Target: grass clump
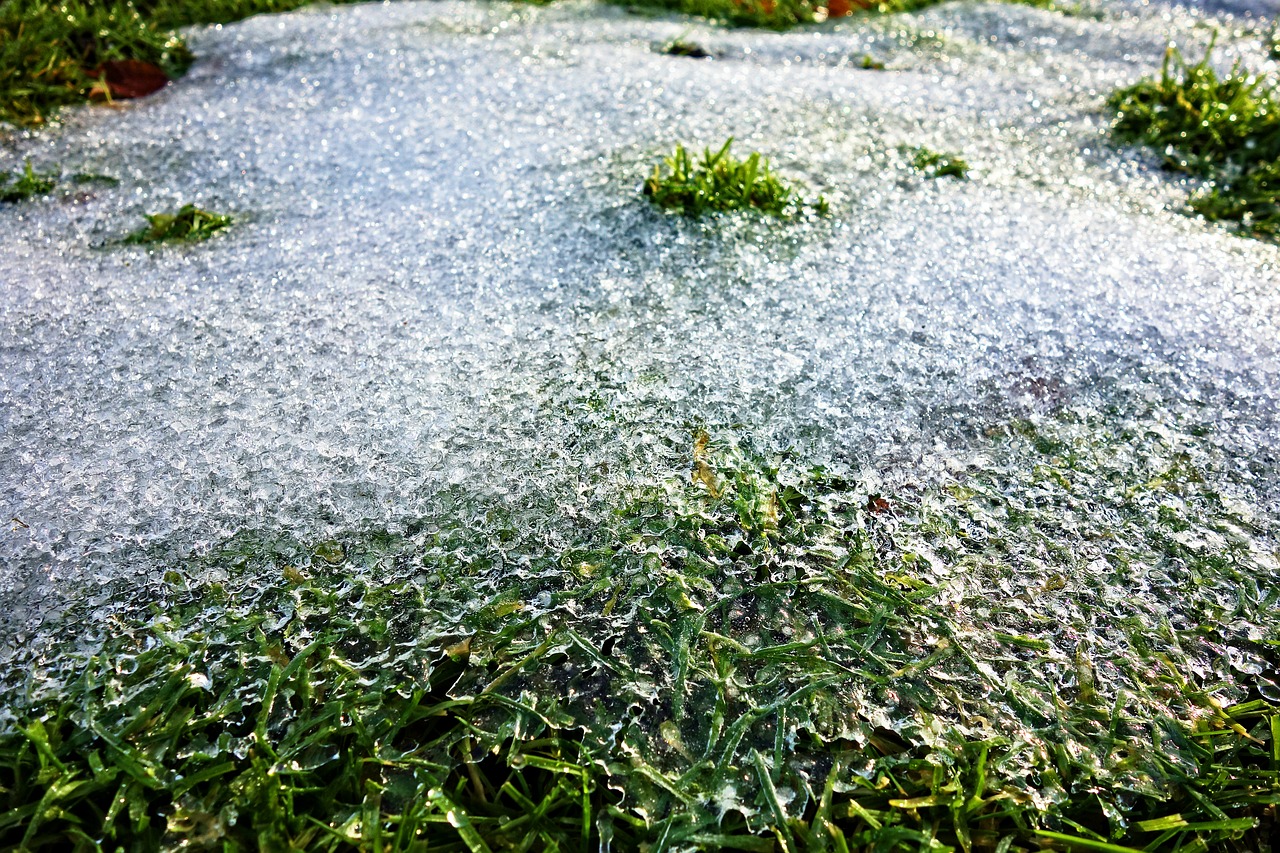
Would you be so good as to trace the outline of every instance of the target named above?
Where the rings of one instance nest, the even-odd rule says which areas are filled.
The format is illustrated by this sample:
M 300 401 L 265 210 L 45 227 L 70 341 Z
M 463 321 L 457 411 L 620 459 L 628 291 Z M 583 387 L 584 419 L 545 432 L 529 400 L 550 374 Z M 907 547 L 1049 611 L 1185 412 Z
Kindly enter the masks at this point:
M 699 44 L 681 39 L 676 39 L 663 46 L 662 52 L 668 55 L 698 59 L 713 58 L 713 54 Z
M 699 217 L 709 213 L 753 209 L 775 216 L 782 216 L 797 212 L 806 206 L 794 189 L 776 177 L 758 152 L 753 152 L 744 160 L 735 159 L 729 152 L 734 139 L 730 138 L 716 153 L 706 148 L 700 161 L 696 161 L 682 145 L 677 145 L 672 155 L 665 158 L 662 165 L 657 165 L 643 186 L 643 193 L 659 206 L 692 217 Z M 820 196 L 810 205 L 821 215 L 827 214 L 828 206 L 824 197 Z
M 192 242 L 205 240 L 232 224 L 232 217 L 199 208 L 192 204 L 188 204 L 171 213 L 143 214 L 149 224 L 126 237 L 123 242 L 129 244 L 145 244 L 177 241 Z
M 969 168 L 968 164 L 959 154 L 938 152 L 925 147 L 919 147 L 914 150 L 911 162 L 912 167 L 923 173 L 925 177 L 933 179 L 951 176 L 961 179 L 966 179 Z
M 173 77 L 182 74 L 193 58 L 182 39 L 165 27 L 158 25 L 132 4 L 120 2 L 21 0 L 0 1 L 0 120 L 29 125 L 44 123 L 59 107 L 89 101 L 100 81 L 94 71 L 107 61 L 138 60 L 154 64 Z
M 24 164 L 23 170 L 15 174 L 0 176 L 0 202 L 13 203 L 29 200 L 34 197 L 46 195 L 53 191 L 56 186 L 60 175 L 57 171 L 45 172 L 36 172 L 29 161 Z
M 11 203 L 26 201 L 32 198 L 50 194 L 56 189 L 62 177 L 61 171 L 56 169 L 39 172 L 27 161 L 22 169 L 15 174 L 0 175 L 0 202 Z M 120 180 L 110 176 L 93 173 L 78 172 L 71 175 L 69 181 L 76 185 L 98 184 L 108 186 L 117 186 Z
M 1234 221 L 1244 233 L 1275 240 L 1280 238 L 1280 104 L 1274 79 L 1246 73 L 1237 63 L 1226 75 L 1219 75 L 1211 65 L 1212 44 L 1200 62 L 1190 65 L 1175 48 L 1167 49 L 1160 76 L 1114 92 L 1107 101 L 1116 116 L 1112 131 L 1119 141 L 1145 144 L 1161 152 L 1165 168 L 1208 179 L 1207 185 L 1191 197 L 1190 207 L 1210 220 Z
M 101 75 L 104 63 L 131 61 L 147 63 L 172 79 L 183 75 L 194 58 L 177 29 L 189 25 L 229 23 L 255 14 L 293 10 L 312 0 L 0 0 L 0 120 L 22 125 L 39 125 L 49 120 L 59 107 L 112 96 Z

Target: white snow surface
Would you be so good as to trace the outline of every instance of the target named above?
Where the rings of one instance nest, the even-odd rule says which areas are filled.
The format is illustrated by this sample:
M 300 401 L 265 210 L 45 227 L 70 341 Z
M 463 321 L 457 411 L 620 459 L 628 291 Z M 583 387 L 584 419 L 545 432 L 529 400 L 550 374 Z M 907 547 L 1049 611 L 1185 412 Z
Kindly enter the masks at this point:
M 1209 424 L 1259 476 L 1256 502 L 1274 503 L 1280 288 L 1280 249 L 1178 213 L 1192 184 L 1161 171 L 1155 154 L 1109 143 L 1105 94 L 1157 70 L 1167 40 L 1197 56 L 1217 26 L 1220 60 L 1275 70 L 1261 44 L 1263 3 L 1219 4 L 1209 11 L 1134 3 L 1101 7 L 1101 19 L 963 0 L 909 15 L 835 22 L 782 34 L 721 28 L 576 1 L 541 7 L 445 1 L 312 8 L 189 33 L 199 59 L 187 76 L 144 101 L 66 111 L 59 127 L 0 136 L 0 169 L 31 162 L 118 176 L 123 182 L 0 208 L 0 595 L 6 632 L 30 630 L 73 591 L 136 575 L 140 582 L 242 530 L 277 529 L 313 539 L 353 528 L 392 528 L 441 512 L 441 487 L 464 484 L 524 509 L 530 525 L 590 524 L 610 492 L 686 464 L 672 452 L 695 422 L 726 427 L 882 478 L 925 478 L 969 463 L 985 430 L 1014 416 L 1133 403 Z M 832 200 L 832 216 L 787 222 L 739 214 L 695 224 L 654 210 L 638 191 L 642 178 L 674 144 L 719 145 L 767 154 L 779 173 Z M 235 227 L 200 245 L 151 247 L 113 245 L 148 213 L 192 202 L 237 216 Z M 903 148 L 918 145 L 962 153 L 974 167 L 969 181 L 923 179 Z M 657 48 L 681 34 L 717 53 L 710 61 L 666 56 Z M 885 72 L 860 68 L 867 53 L 889 64 Z

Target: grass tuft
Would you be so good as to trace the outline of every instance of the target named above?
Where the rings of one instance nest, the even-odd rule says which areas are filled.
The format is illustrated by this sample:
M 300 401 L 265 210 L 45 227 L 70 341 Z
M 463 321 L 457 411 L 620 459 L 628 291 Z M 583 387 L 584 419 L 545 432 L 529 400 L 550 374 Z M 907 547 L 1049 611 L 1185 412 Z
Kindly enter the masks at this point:
M 943 153 L 932 150 L 926 147 L 913 148 L 912 166 L 929 178 L 933 179 L 951 176 L 961 179 L 966 179 L 969 168 L 968 163 L 959 155 L 952 153 Z
M 754 209 L 777 217 L 798 212 L 806 206 L 794 189 L 778 179 L 758 152 L 753 152 L 744 160 L 738 160 L 729 153 L 733 141 L 731 137 L 717 152 L 705 149 L 701 160 L 696 162 L 682 145 L 677 145 L 672 155 L 665 158 L 662 165 L 655 166 L 652 175 L 644 182 L 643 191 L 657 206 L 691 217 L 699 217 L 709 213 Z M 825 198 L 820 195 L 811 205 L 821 216 L 829 210 Z
M 46 195 L 53 191 L 61 174 L 57 171 L 45 172 L 36 172 L 28 160 L 22 171 L 12 175 L 0 175 L 0 202 L 13 203 L 29 200 L 34 197 Z
M 713 54 L 697 43 L 680 39 L 676 39 L 663 46 L 662 52 L 668 55 L 698 59 L 713 58 Z
M 1208 179 L 1208 185 L 1191 197 L 1190 207 L 1212 221 L 1223 220 L 1238 223 L 1243 233 L 1280 240 L 1280 101 L 1275 80 L 1245 72 L 1238 63 L 1222 76 L 1211 66 L 1212 44 L 1200 62 L 1190 65 L 1176 48 L 1167 49 L 1159 78 L 1144 81 L 1113 93 L 1107 103 L 1116 114 L 1113 131 L 1116 140 L 1144 144 L 1161 152 L 1165 168 Z
M 122 242 L 130 244 L 144 244 L 179 241 L 192 242 L 205 240 L 232 224 L 232 217 L 212 212 L 188 204 L 171 213 L 143 214 L 149 224 L 125 238 Z

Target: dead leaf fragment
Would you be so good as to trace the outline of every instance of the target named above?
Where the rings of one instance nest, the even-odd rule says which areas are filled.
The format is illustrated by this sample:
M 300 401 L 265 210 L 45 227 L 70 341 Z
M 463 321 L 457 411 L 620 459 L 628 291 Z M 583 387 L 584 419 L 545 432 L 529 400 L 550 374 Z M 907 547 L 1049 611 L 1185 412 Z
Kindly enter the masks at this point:
M 94 69 L 87 71 L 88 75 L 98 81 L 91 93 L 111 99 L 129 99 L 143 97 L 151 94 L 162 88 L 169 82 L 169 78 L 159 66 L 145 61 L 128 59 L 108 61 Z

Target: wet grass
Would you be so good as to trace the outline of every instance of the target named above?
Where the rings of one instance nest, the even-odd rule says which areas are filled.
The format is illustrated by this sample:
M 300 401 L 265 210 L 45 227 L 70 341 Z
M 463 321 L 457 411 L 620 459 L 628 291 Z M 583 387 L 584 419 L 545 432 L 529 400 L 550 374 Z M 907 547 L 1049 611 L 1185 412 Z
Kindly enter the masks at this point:
M 775 216 L 795 214 L 810 206 L 821 216 L 827 213 L 827 202 L 820 196 L 808 206 L 794 189 L 771 173 L 768 160 L 762 158 L 759 152 L 753 152 L 744 160 L 735 159 L 730 152 L 733 141 L 731 137 L 715 153 L 708 147 L 696 161 L 682 145 L 677 145 L 673 153 L 657 166 L 643 185 L 643 193 L 661 208 L 678 212 L 686 216 L 699 217 L 712 213 L 751 209 Z
M 1167 50 L 1160 76 L 1117 91 L 1107 101 L 1117 116 L 1112 130 L 1119 141 L 1146 144 L 1162 154 L 1165 168 L 1207 179 L 1207 185 L 1190 198 L 1190 208 L 1210 220 L 1235 222 L 1244 234 L 1280 241 L 1280 103 L 1273 78 L 1249 74 L 1238 64 L 1222 76 L 1211 66 L 1212 46 L 1201 61 L 1190 65 L 1176 49 Z
M 967 178 L 969 168 L 968 164 L 959 154 L 938 152 L 925 147 L 919 147 L 911 150 L 912 157 L 911 164 L 915 169 L 923 173 L 925 177 L 933 179 L 951 176 L 961 179 Z
M 232 217 L 203 209 L 188 203 L 172 213 L 143 214 L 149 225 L 132 233 L 121 241 L 127 244 L 146 244 L 166 242 L 194 242 L 206 240 L 233 223 Z
M 469 520 L 431 519 L 400 534 L 362 534 L 313 546 L 252 535 L 205 559 L 174 567 L 148 610 L 96 623 L 41 666 L 16 664 L 19 681 L 0 721 L 0 845 L 30 849 L 283 849 L 919 851 L 1265 851 L 1280 801 L 1280 654 L 1274 557 L 1251 544 L 1262 531 L 1211 485 L 1218 476 L 1168 428 L 1017 423 L 991 439 L 1031 464 L 973 475 L 943 488 L 884 494 L 834 472 L 695 431 L 686 475 L 637 489 L 595 539 L 545 550 L 528 547 L 496 507 L 482 515 L 510 534 L 488 546 Z M 1158 576 L 1179 592 L 1179 610 L 1142 586 Z

